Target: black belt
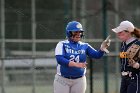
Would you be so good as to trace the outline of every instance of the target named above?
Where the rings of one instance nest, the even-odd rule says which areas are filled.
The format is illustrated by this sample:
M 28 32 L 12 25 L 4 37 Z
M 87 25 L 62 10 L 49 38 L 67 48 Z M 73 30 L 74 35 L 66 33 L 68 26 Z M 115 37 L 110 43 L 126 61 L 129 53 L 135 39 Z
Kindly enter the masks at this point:
M 77 79 L 83 77 L 83 76 L 74 77 L 72 76 L 61 76 L 68 79 Z

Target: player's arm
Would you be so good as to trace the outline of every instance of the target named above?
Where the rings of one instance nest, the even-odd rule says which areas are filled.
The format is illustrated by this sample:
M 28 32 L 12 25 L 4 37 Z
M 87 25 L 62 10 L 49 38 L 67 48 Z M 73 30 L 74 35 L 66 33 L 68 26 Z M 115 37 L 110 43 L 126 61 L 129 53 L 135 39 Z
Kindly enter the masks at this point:
M 55 58 L 56 56 L 57 63 L 61 65 L 66 66 L 68 67 L 69 65 L 69 60 L 65 58 L 61 55 L 56 55 Z
M 63 42 L 61 40 L 57 45 L 55 49 L 55 56 L 58 64 L 65 66 L 68 66 L 69 62 L 69 60 L 64 57 L 65 52 L 64 51 L 63 46 Z
M 110 52 L 106 49 L 110 46 L 111 39 L 110 41 L 110 34 L 102 43 L 100 49 L 98 51 L 93 48 L 89 45 L 88 46 L 87 52 L 90 57 L 95 58 L 101 58 L 103 55 L 105 51 L 105 53 L 109 53 Z
M 93 46 L 88 45 L 87 51 L 87 55 L 92 58 L 97 58 L 97 59 L 102 57 L 104 55 L 104 51 L 100 50 L 102 49 L 97 50 L 92 47 Z
M 58 63 L 58 64 L 69 67 L 74 67 L 85 68 L 87 63 L 83 63 L 79 62 L 81 63 L 75 63 L 77 62 L 70 61 L 61 55 L 56 55 L 56 59 Z

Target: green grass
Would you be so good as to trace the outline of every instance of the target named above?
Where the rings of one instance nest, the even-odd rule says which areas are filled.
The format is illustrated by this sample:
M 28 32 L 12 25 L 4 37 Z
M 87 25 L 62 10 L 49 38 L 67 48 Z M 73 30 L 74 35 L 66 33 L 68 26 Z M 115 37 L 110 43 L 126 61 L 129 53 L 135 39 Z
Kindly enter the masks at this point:
M 33 93 L 33 87 L 31 86 L 6 86 L 5 89 L 5 93 Z M 43 86 L 36 86 L 35 89 L 35 93 L 53 93 L 53 87 L 51 86 L 47 86 L 43 85 L 45 86 L 41 85 Z
M 33 90 L 33 89 L 32 85 L 28 86 L 30 85 L 22 85 L 18 84 L 17 80 L 16 82 L 13 83 L 15 84 L 6 83 L 5 88 L 5 93 L 47 93 L 53 93 L 53 81 L 48 80 L 48 82 L 44 81 L 42 85 L 38 85 L 38 83 L 35 87 L 35 92 Z M 93 92 L 96 93 L 104 93 L 104 80 L 103 75 L 99 74 L 96 74 L 96 77 L 94 74 L 93 83 Z M 108 93 L 118 93 L 119 85 L 121 84 L 119 84 L 120 82 L 120 78 L 116 77 L 113 73 L 113 75 L 110 75 L 108 79 Z M 90 81 L 88 77 L 87 78 L 87 88 L 86 93 L 90 93 Z M 1 86 L 0 88 L 0 93 L 2 93 Z M 119 80 L 117 80 L 118 78 Z

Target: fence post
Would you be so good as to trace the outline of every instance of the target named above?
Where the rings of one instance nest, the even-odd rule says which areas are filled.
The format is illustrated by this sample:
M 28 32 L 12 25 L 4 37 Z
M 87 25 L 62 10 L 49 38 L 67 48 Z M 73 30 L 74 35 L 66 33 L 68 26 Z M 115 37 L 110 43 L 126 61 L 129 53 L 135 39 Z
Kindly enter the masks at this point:
M 103 29 L 102 27 L 103 35 L 104 40 L 106 38 L 108 33 L 107 30 L 107 0 L 102 0 L 102 11 L 103 17 L 102 15 L 103 21 L 103 27 L 102 25 Z M 106 55 L 104 58 L 104 66 L 103 64 L 104 68 L 104 93 L 108 93 L 108 60 Z

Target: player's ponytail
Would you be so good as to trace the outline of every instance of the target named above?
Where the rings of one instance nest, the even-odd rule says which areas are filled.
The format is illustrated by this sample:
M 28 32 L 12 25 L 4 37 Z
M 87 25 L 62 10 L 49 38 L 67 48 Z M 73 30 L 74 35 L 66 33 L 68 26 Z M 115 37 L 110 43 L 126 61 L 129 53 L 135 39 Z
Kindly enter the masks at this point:
M 140 29 L 136 27 L 135 28 L 133 32 L 131 33 L 136 36 L 134 37 L 140 38 Z

